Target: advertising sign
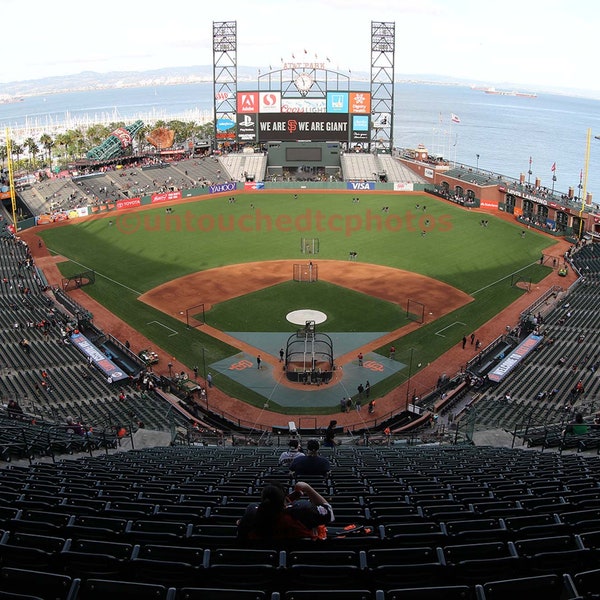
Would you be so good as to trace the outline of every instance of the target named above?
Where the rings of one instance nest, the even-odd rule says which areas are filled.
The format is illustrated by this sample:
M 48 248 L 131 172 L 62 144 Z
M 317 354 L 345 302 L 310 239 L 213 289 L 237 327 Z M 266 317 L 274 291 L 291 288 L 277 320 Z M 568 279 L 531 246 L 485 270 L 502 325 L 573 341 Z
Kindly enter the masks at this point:
M 281 113 L 277 114 L 268 114 L 260 115 L 258 126 L 259 142 L 270 141 L 291 141 L 300 140 L 323 141 L 347 141 L 349 136 L 348 115 L 344 114 L 310 113 L 292 115 Z
M 257 141 L 257 114 L 237 114 L 238 126 L 238 141 L 247 142 L 253 143 Z

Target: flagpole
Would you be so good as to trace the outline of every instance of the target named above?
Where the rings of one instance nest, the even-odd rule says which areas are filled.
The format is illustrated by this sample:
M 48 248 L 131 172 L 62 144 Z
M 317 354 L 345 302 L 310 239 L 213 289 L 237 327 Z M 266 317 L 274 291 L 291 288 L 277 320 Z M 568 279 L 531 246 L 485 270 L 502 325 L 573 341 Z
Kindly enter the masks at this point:
M 580 224 L 579 225 L 579 232 L 578 237 L 581 239 L 583 227 L 583 222 L 582 215 L 584 211 L 586 199 L 587 189 L 587 184 L 589 165 L 590 154 L 591 140 L 591 128 L 588 128 L 587 133 L 587 137 L 585 159 L 585 166 L 583 182 L 583 188 L 581 200 L 581 207 L 579 213 Z
M 454 168 L 456 168 L 456 164 L 457 148 L 458 134 L 456 134 L 456 136 L 454 146 Z

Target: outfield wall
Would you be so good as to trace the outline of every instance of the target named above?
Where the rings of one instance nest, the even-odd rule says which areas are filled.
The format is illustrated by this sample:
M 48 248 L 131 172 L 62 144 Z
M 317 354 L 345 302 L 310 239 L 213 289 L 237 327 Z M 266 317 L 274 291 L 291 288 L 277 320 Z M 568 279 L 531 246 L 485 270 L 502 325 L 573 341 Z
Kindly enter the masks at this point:
M 165 203 L 170 203 L 219 194 L 233 194 L 241 192 L 254 192 L 259 193 L 263 190 L 274 191 L 293 191 L 298 194 L 304 191 L 324 191 L 358 193 L 397 192 L 420 192 L 425 190 L 427 184 L 408 183 L 404 184 L 355 181 L 351 182 L 301 182 L 297 181 L 283 182 L 270 182 L 227 182 L 206 187 L 194 188 L 131 198 L 126 198 L 70 210 L 40 215 L 18 222 L 18 232 L 39 225 L 65 221 L 122 210 L 129 210 L 143 207 L 147 208 Z

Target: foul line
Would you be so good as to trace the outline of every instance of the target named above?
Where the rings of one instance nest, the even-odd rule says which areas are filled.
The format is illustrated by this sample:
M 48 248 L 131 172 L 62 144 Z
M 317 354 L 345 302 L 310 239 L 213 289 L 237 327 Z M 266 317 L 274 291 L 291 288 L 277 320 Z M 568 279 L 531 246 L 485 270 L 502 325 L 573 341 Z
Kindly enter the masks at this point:
M 441 337 L 446 337 L 445 335 L 440 332 L 442 332 L 451 327 L 455 325 L 460 325 L 465 326 L 465 323 L 461 322 L 455 322 L 443 328 L 436 332 L 435 331 L 435 335 L 437 335 Z
M 521 272 L 538 263 L 538 261 L 535 261 L 524 267 L 513 272 L 506 276 L 475 291 L 469 294 L 473 296 L 509 278 L 516 274 Z
M 169 334 L 168 338 L 178 334 L 179 333 L 175 330 L 169 327 L 158 321 L 154 320 L 154 321 L 149 322 L 146 324 L 155 324 L 159 325 L 168 330 L 172 331 L 174 333 Z
M 99 272 L 94 269 L 76 261 L 66 256 L 56 252 L 50 249 L 47 249 L 51 252 L 56 256 L 65 256 L 69 261 L 86 269 L 92 271 L 97 275 L 105 279 L 138 295 L 142 295 L 142 292 L 136 290 L 111 278 L 104 274 Z

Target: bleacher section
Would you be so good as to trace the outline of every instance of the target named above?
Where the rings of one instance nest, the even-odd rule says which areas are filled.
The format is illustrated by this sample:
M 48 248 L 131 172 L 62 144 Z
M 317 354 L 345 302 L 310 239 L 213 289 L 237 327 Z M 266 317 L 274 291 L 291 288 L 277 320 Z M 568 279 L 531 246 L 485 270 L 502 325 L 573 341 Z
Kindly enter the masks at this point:
M 218 159 L 211 157 L 199 157 L 178 163 L 142 164 L 133 167 L 111 170 L 70 178 L 48 179 L 18 193 L 34 215 L 70 209 L 144 195 L 163 192 L 173 189 L 184 189 L 204 187 L 225 179 L 221 171 L 222 167 Z
M 365 181 L 378 181 L 379 167 L 376 156 L 368 153 L 344 153 L 341 157 L 341 163 L 344 180 L 348 181 L 352 180 Z
M 380 171 L 386 174 L 389 182 L 408 183 L 425 183 L 425 180 L 409 169 L 402 163 L 392 156 L 380 154 L 377 158 L 380 167 Z
M 473 446 L 467 447 L 363 448 L 343 447 L 322 452 L 333 464 L 330 475 L 309 482 L 332 502 L 336 519 L 324 541 L 297 540 L 241 543 L 236 540 L 236 523 L 249 503 L 259 501 L 262 487 L 275 479 L 291 489 L 295 478 L 277 465 L 280 448 L 251 447 L 155 448 L 26 467 L 8 467 L 0 472 L 0 588 L 2 592 L 65 600 L 94 598 L 245 599 L 283 600 L 310 599 L 388 600 L 409 598 L 486 600 L 528 598 L 560 599 L 591 598 L 598 590 L 600 491 L 600 460 L 588 457 Z
M 73 181 L 69 178 L 62 178 L 58 179 L 45 180 L 34 186 L 19 192 L 19 194 L 26 204 L 32 213 L 36 215 L 53 210 L 65 210 L 87 205 L 91 201 Z
M 263 181 L 266 175 L 267 163 L 267 156 L 257 153 L 231 153 L 220 156 L 219 160 L 223 168 L 228 175 L 228 179 L 232 181 L 245 181 L 247 176 L 255 181 Z
M 85 315 L 85 311 L 76 316 L 68 312 L 68 307 L 55 303 L 51 292 L 40 278 L 27 246 L 4 229 L 0 242 L 0 393 L 4 406 L 10 400 L 16 400 L 23 412 L 12 424 L 33 423 L 41 430 L 45 424 L 64 427 L 66 416 L 72 416 L 101 434 L 104 430 L 112 434 L 123 427 L 128 430 L 141 426 L 161 430 L 188 424 L 190 419 L 173 408 L 170 403 L 144 383 L 143 362 L 139 360 L 136 373 L 123 383 L 111 383 L 69 340 L 68 330 L 81 325 L 79 318 Z M 98 339 L 91 340 L 101 346 L 101 333 L 91 329 Z M 126 364 L 121 367 L 128 373 Z
M 388 182 L 409 183 L 425 183 L 425 180 L 413 172 L 392 156 L 386 155 L 377 155 L 366 153 L 344 153 L 341 158 L 341 162 L 344 179 L 346 181 L 371 181 L 376 182 L 380 181 L 380 175 L 385 175 Z

